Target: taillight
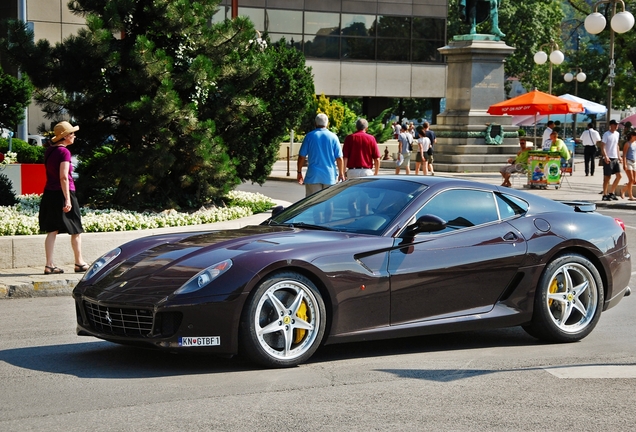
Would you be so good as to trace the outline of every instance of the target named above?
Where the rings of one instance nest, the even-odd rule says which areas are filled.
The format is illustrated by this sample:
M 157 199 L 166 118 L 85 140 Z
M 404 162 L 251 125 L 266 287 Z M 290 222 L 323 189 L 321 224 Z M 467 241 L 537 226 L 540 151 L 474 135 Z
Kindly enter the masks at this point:
M 624 223 L 621 219 L 615 218 L 616 223 L 621 227 L 624 232 L 626 228 Z

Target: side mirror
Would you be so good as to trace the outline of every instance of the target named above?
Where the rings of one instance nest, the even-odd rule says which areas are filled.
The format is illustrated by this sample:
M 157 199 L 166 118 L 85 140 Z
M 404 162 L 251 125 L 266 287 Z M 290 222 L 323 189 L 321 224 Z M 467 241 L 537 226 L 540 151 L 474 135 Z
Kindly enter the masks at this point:
M 437 216 L 430 214 L 425 214 L 427 215 L 420 216 L 415 223 L 407 227 L 407 234 L 412 235 L 422 232 L 435 232 L 440 231 L 446 228 L 447 222 L 441 218 Z
M 280 205 L 279 206 L 275 206 L 271 211 L 272 211 L 272 217 L 274 217 L 276 216 L 285 210 L 285 207 L 284 207 Z

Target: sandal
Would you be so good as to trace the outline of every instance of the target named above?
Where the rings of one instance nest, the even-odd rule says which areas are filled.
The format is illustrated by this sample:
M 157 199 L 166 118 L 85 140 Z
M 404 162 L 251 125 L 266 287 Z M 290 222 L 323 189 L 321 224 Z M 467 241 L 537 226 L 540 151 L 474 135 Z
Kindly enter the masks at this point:
M 75 273 L 83 273 L 87 271 L 89 267 L 89 265 L 85 263 L 86 264 L 76 264 L 74 265 L 74 269 Z
M 45 275 L 56 274 L 63 274 L 64 272 L 64 270 L 56 266 L 45 266 L 45 270 L 44 273 Z

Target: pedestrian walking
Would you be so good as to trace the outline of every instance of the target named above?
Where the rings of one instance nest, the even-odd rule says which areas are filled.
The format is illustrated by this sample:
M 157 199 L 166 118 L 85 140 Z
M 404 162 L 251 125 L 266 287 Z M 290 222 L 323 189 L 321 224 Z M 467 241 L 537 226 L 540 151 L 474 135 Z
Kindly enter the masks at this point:
M 615 194 L 615 190 L 620 182 L 621 176 L 621 162 L 619 158 L 619 143 L 620 135 L 617 130 L 619 124 L 614 120 L 610 120 L 609 125 L 609 130 L 605 132 L 601 140 L 603 144 L 601 148 L 603 163 L 603 201 L 618 200 Z M 610 185 L 611 175 L 615 175 L 614 182 Z
M 625 198 L 625 191 L 627 191 L 629 201 L 634 201 L 636 200 L 633 195 L 633 187 L 636 182 L 636 132 L 632 131 L 629 131 L 626 136 L 627 140 L 624 145 L 623 150 L 623 168 L 628 178 L 628 182 L 625 188 L 621 189 L 621 197 Z
M 595 160 L 597 149 L 597 143 L 601 141 L 601 137 L 599 133 L 594 128 L 593 123 L 589 123 L 585 132 L 581 136 L 582 143 L 584 148 L 584 162 L 585 174 L 586 176 L 590 175 L 593 176 L 595 171 Z
M 428 165 L 427 168 L 431 175 L 434 175 L 434 170 L 433 163 L 434 159 L 433 157 L 434 151 L 434 147 L 437 143 L 436 135 L 435 132 L 430 129 L 430 125 L 426 120 L 422 126 L 423 126 L 424 134 L 429 138 L 430 142 L 430 146 L 427 151 L 427 161 Z
M 347 170 L 345 175 L 349 179 L 373 175 L 378 175 L 381 155 L 377 142 L 374 136 L 367 133 L 368 123 L 366 119 L 361 118 L 357 120 L 356 125 L 357 132 L 349 135 L 345 138 L 343 149 L 343 155 L 344 165 Z
M 334 184 L 338 181 L 344 181 L 344 170 L 342 149 L 337 135 L 327 129 L 328 121 L 327 114 L 321 113 L 316 116 L 315 121 L 316 128 L 305 136 L 300 148 L 297 163 L 297 179 L 298 183 L 305 186 L 306 197 L 311 195 Z M 306 176 L 303 177 L 302 169 L 307 159 L 308 165 Z
M 74 269 L 76 273 L 84 272 L 89 268 L 82 255 L 81 242 L 81 235 L 84 231 L 82 224 L 79 204 L 75 194 L 75 186 L 72 174 L 71 154 L 67 147 L 73 144 L 75 140 L 75 132 L 79 130 L 79 126 L 72 126 L 68 121 L 62 121 L 54 127 L 55 136 L 51 139 L 52 145 L 48 146 L 45 152 L 44 161 L 46 176 L 46 181 L 39 209 L 39 225 L 41 231 L 46 232 L 45 245 L 45 256 L 46 262 L 44 271 L 46 275 L 64 273 L 64 270 L 55 265 L 54 256 L 54 250 L 56 238 L 59 233 L 67 233 L 71 235 L 71 245 L 74 256 Z
M 420 166 L 424 176 L 428 175 L 428 168 L 429 160 L 433 157 L 427 153 L 431 148 L 431 142 L 429 137 L 425 135 L 423 126 L 419 125 L 417 128 L 418 135 L 417 142 L 418 143 L 417 148 L 415 168 L 415 175 L 419 174 Z
M 413 137 L 407 128 L 402 128 L 400 133 L 398 137 L 398 156 L 399 158 L 396 164 L 396 169 L 395 174 L 400 174 L 401 167 L 404 166 L 406 175 L 410 175 L 410 163 L 413 141 Z

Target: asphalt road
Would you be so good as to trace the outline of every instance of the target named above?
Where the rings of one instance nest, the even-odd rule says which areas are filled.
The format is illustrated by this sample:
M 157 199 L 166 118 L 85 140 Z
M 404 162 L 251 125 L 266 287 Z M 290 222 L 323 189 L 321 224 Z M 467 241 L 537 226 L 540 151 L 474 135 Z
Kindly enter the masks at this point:
M 603 315 L 597 328 L 583 341 L 571 344 L 541 344 L 518 328 L 464 333 L 322 347 L 307 365 L 285 370 L 262 370 L 236 359 L 221 359 L 205 356 L 175 355 L 120 346 L 75 335 L 75 312 L 71 297 L 51 297 L 0 301 L 0 431 L 240 431 L 244 430 L 319 431 L 427 430 L 494 431 L 630 431 L 636 429 L 636 295 L 632 295 Z M 603 211 L 626 222 L 630 244 L 636 245 L 636 213 Z

